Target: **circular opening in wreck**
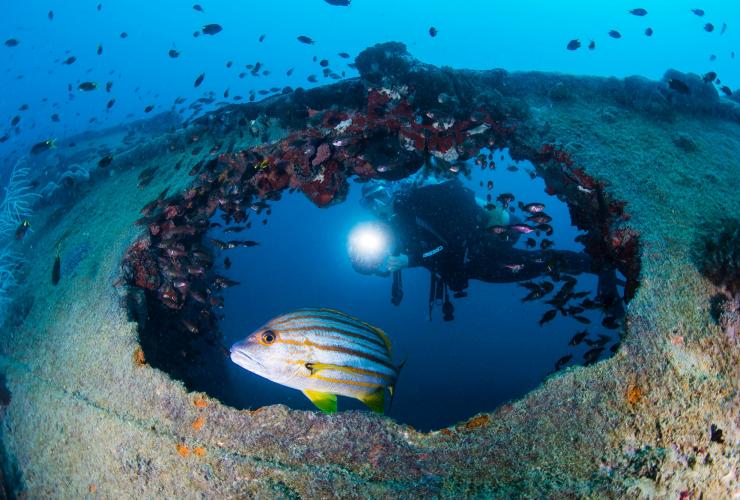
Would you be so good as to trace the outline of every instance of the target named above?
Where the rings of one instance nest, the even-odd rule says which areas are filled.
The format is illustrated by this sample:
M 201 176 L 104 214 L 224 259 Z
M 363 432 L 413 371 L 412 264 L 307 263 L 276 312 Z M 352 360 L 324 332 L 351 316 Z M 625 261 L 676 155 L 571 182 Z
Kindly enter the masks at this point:
M 482 149 L 477 157 L 452 165 L 430 163 L 406 178 L 383 182 L 355 177 L 343 203 L 318 209 L 304 193 L 272 193 L 267 197 L 252 196 L 246 205 L 219 198 L 210 218 L 199 222 L 200 241 L 187 245 L 154 239 L 139 252 L 149 251 L 153 242 L 161 256 L 147 264 L 158 268 L 158 282 L 145 291 L 130 294 L 131 308 L 140 323 L 140 339 L 146 361 L 185 383 L 189 389 L 203 391 L 235 408 L 251 408 L 281 403 L 296 409 L 312 410 L 316 408 L 300 391 L 243 369 L 229 358 L 229 347 L 255 332 L 282 335 L 279 327 L 263 327 L 272 318 L 303 308 L 331 308 L 356 317 L 386 332 L 393 346 L 390 361 L 396 369 L 393 398 L 386 397 L 384 408 L 388 416 L 423 430 L 447 426 L 526 394 L 550 374 L 572 366 L 595 363 L 617 351 L 623 315 L 624 276 L 615 269 L 614 255 L 604 249 L 606 236 L 614 237 L 612 214 L 598 189 L 578 183 L 566 190 L 562 171 L 541 169 L 529 162 L 513 162 L 507 150 Z M 392 258 L 409 253 L 408 238 L 417 244 L 409 266 L 396 273 L 359 272 L 347 249 L 355 228 L 369 221 L 383 221 L 392 241 L 388 253 Z M 290 361 L 311 376 L 342 380 L 342 372 L 303 353 L 291 353 Z M 339 339 L 336 331 L 331 339 L 307 339 L 315 344 L 328 343 L 339 349 L 366 349 L 355 368 L 378 369 L 367 359 L 368 346 Z M 405 210 L 405 224 L 396 224 L 393 199 L 421 192 Z M 167 231 L 179 208 L 160 203 L 165 220 L 154 231 Z M 368 409 L 356 398 L 339 396 L 339 411 Z M 383 378 L 368 380 L 354 373 L 345 384 L 376 384 L 388 396 Z M 469 227 L 482 234 L 473 242 Z M 437 258 L 446 252 L 455 254 L 451 260 Z M 464 243 L 451 241 L 460 233 Z M 359 326 L 345 329 L 358 334 Z

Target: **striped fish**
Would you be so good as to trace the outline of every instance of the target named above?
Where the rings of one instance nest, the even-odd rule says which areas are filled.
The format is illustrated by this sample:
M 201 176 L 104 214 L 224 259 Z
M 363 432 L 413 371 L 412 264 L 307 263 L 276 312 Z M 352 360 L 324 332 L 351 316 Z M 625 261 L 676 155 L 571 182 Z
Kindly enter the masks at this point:
M 362 401 L 375 412 L 383 413 L 385 390 L 389 389 L 391 395 L 401 367 L 392 364 L 390 340 L 382 330 L 351 316 L 332 309 L 306 308 L 276 317 L 242 340 L 234 344 L 230 349 L 232 361 L 243 368 L 272 381 L 301 391 L 321 410 L 328 413 L 335 412 L 337 407 L 336 395 L 351 397 Z

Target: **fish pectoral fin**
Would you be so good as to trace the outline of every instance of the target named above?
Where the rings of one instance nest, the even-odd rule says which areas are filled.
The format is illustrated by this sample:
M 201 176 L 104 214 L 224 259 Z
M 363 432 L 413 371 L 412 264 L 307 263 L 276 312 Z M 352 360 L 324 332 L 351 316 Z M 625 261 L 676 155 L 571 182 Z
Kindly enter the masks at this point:
M 365 396 L 359 399 L 370 408 L 373 412 L 381 414 L 385 413 L 384 412 L 384 388 L 381 388 L 376 391 Z
M 316 375 L 319 371 L 326 370 L 338 371 L 350 373 L 355 373 L 351 367 L 349 367 L 338 365 L 326 363 L 318 363 L 310 362 L 305 365 L 308 370 L 309 370 L 311 375 Z
M 337 411 L 337 402 L 336 395 L 332 394 L 309 390 L 304 390 L 303 392 L 310 401 L 319 409 L 326 413 L 333 413 Z

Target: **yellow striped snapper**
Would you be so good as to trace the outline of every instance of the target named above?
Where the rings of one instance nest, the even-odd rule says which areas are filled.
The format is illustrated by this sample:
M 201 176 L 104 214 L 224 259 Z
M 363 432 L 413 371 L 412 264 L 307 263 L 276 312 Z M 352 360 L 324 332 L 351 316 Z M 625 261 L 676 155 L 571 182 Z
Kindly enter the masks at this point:
M 300 390 L 322 411 L 330 413 L 337 410 L 336 394 L 359 399 L 375 412 L 383 414 L 385 389 L 389 389 L 391 395 L 401 367 L 392 364 L 390 340 L 382 330 L 358 319 L 338 311 L 330 309 L 307 308 L 276 317 L 230 348 L 231 360 L 243 368 L 279 384 Z

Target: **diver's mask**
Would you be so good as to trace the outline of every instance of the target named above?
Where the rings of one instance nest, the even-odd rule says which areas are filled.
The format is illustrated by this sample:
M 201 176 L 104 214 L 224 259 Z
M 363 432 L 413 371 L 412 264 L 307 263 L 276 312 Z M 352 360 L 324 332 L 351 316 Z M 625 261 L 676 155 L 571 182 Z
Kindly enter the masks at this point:
M 392 208 L 393 198 L 392 192 L 383 181 L 376 181 L 371 183 L 367 183 L 362 190 L 362 196 L 360 205 L 378 215 L 384 215 Z
M 354 269 L 363 274 L 375 274 L 384 275 L 388 274 L 386 263 L 394 247 L 394 239 L 392 230 L 386 223 L 376 221 L 359 224 L 351 231 L 348 241 L 348 252 Z

